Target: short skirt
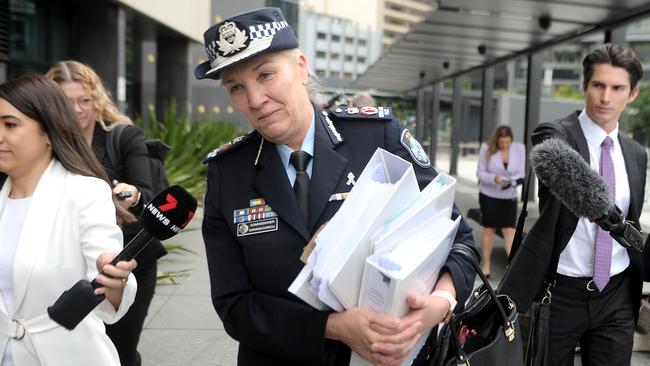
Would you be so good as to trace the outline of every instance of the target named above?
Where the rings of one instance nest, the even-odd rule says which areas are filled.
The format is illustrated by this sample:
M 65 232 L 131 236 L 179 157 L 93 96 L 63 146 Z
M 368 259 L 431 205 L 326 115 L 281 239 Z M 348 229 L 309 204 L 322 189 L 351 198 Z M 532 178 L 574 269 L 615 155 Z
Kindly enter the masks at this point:
M 482 217 L 482 226 L 492 228 L 514 228 L 515 226 L 517 213 L 517 199 L 504 199 L 492 198 L 479 192 L 479 201 Z

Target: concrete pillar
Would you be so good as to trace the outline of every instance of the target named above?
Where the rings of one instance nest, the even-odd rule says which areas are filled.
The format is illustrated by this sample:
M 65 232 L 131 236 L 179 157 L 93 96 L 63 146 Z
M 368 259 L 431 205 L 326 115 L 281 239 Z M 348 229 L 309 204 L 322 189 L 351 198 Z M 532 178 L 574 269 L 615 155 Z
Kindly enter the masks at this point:
M 151 118 L 156 116 L 150 112 L 155 112 L 156 108 L 157 70 L 157 63 L 158 57 L 157 50 L 158 46 L 155 39 L 142 39 L 137 41 L 136 53 L 137 55 L 137 66 L 136 79 L 137 90 L 136 88 L 137 111 L 144 121 L 145 127 Z
M 454 84 L 452 102 L 452 117 L 451 140 L 451 153 L 449 173 L 451 175 L 457 175 L 457 170 L 460 141 L 462 130 L 462 114 L 463 110 L 462 106 L 463 102 L 462 97 L 462 81 L 461 77 L 456 77 L 453 82 Z
M 193 66 L 190 60 L 190 44 L 188 40 L 185 40 L 168 37 L 159 37 L 157 44 L 158 55 L 156 71 L 157 83 L 156 104 L 158 117 L 161 118 L 164 111 L 168 108 L 171 103 L 175 103 L 179 112 L 186 112 L 191 116 L 192 112 L 190 84 L 189 76 L 193 77 Z
M 528 152 L 532 146 L 531 136 L 534 128 L 540 121 L 541 83 L 542 61 L 542 54 L 540 52 L 528 55 L 528 63 L 527 80 L 525 112 L 524 138 L 524 142 L 526 146 L 526 151 Z M 530 192 L 535 192 L 535 180 L 531 178 L 531 183 Z M 534 195 L 529 193 L 529 201 L 534 201 Z M 528 160 L 527 162 L 526 166 L 529 166 Z
M 113 3 L 106 4 L 93 2 L 92 4 L 79 3 L 78 12 L 77 44 L 78 48 L 77 52 L 79 60 L 90 65 L 102 79 L 105 85 L 111 93 L 118 106 L 123 112 L 126 106 L 126 57 L 125 43 L 126 35 L 126 14 L 124 9 Z
M 605 32 L 605 43 L 612 43 L 616 44 L 623 45 L 626 43 L 626 28 L 624 27 L 617 27 L 619 28 L 610 29 L 606 31 Z
M 424 98 L 423 102 L 424 121 L 422 133 L 423 134 L 422 139 L 428 143 L 430 135 L 432 112 L 431 106 L 432 102 L 432 88 L 429 86 L 424 89 Z
M 426 106 L 425 88 L 420 88 L 417 93 L 416 106 L 416 115 L 415 136 L 419 141 L 423 140 L 424 134 L 424 125 L 426 122 L 426 115 L 425 110 Z
M 3 62 L 5 61 L 0 61 L 0 83 L 5 83 L 3 82 L 7 81 L 7 63 Z
M 484 142 L 490 137 L 495 125 L 494 118 L 493 89 L 494 91 L 494 66 L 482 69 L 482 80 L 481 115 L 479 133 L 479 142 Z
M 432 165 L 435 166 L 437 150 L 438 133 L 439 127 L 440 105 L 440 95 L 442 87 L 442 83 L 437 83 L 433 85 L 431 103 L 430 107 L 431 109 L 431 125 L 429 130 L 430 132 L 430 140 L 429 151 L 428 151 Z

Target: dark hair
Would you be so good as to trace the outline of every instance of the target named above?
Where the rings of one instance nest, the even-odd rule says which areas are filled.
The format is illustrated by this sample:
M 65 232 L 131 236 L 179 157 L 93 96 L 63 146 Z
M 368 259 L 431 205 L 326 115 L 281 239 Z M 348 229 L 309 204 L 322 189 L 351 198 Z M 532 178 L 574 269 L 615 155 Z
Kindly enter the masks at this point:
M 103 167 L 84 138 L 72 106 L 60 87 L 53 81 L 38 75 L 28 75 L 11 80 L 0 85 L 0 98 L 5 100 L 22 113 L 37 122 L 42 130 L 48 135 L 52 148 L 52 154 L 67 170 L 80 175 L 101 178 L 108 183 L 109 179 Z M 116 204 L 118 216 L 128 221 L 136 218 Z
M 513 134 L 512 130 L 509 126 L 505 125 L 501 125 L 496 127 L 492 135 L 487 143 L 488 147 L 486 154 L 486 160 L 489 160 L 491 156 L 497 152 L 498 148 L 498 142 L 499 138 L 504 137 L 510 137 L 511 140 L 513 140 Z
M 631 87 L 630 92 L 635 88 L 643 76 L 643 68 L 636 54 L 632 48 L 626 47 L 619 45 L 608 43 L 602 46 L 585 57 L 583 61 L 583 90 L 586 90 L 588 84 L 593 74 L 593 65 L 605 63 L 615 67 L 619 67 L 625 69 L 628 73 Z

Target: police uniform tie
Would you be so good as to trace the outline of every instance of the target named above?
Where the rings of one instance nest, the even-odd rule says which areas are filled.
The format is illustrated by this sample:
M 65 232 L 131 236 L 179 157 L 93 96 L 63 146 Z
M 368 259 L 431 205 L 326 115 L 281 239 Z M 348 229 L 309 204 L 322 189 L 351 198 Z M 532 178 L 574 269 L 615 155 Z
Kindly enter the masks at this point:
M 609 233 L 603 230 L 598 225 L 597 230 L 594 257 L 593 280 L 599 291 L 603 291 L 609 280 L 610 276 L 611 258 L 613 239 Z M 607 136 L 601 145 L 600 174 L 608 185 L 613 199 L 615 200 L 616 184 L 614 166 L 611 154 L 611 148 L 613 144 L 611 137 Z
M 306 171 L 306 168 L 311 158 L 311 155 L 304 151 L 300 150 L 292 152 L 290 158 L 290 162 L 296 170 L 296 177 L 293 188 L 300 210 L 306 223 L 308 219 L 308 210 L 309 188 L 310 178 Z

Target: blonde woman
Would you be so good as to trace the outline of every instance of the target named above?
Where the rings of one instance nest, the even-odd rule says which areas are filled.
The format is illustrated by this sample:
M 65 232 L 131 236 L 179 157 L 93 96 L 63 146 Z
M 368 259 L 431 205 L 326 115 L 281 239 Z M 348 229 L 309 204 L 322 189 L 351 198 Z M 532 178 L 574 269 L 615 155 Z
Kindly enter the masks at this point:
M 56 63 L 45 75 L 58 83 L 72 104 L 84 137 L 103 166 L 114 185 L 113 192 L 116 196 L 122 198 L 119 202 L 123 208 L 138 216 L 141 211 L 144 203 L 148 202 L 156 192 L 152 192 L 152 178 L 150 173 L 144 135 L 140 129 L 132 125 L 130 118 L 119 112 L 99 77 L 91 67 L 76 61 L 69 60 Z M 159 241 L 154 241 L 141 253 L 137 256 L 138 268 L 135 273 L 139 286 L 135 302 L 128 314 L 117 323 L 107 327 L 107 333 L 117 347 L 122 365 L 128 366 L 141 364 L 140 356 L 136 349 L 148 308 L 155 291 L 158 258 L 167 252 Z M 129 124 L 128 128 L 123 129 L 119 141 L 119 155 L 122 161 L 111 161 L 107 152 L 107 136 L 115 124 Z M 123 225 L 124 242 L 128 243 L 142 227 L 136 222 Z
M 512 131 L 509 126 L 503 125 L 497 127 L 488 142 L 481 145 L 477 173 L 479 181 L 479 202 L 481 207 L 483 232 L 481 241 L 483 271 L 489 277 L 491 269 L 490 262 L 494 235 L 497 229 L 501 229 L 504 239 L 506 255 L 509 255 L 514 235 L 517 210 L 516 181 L 525 177 L 525 146 L 520 143 L 514 143 Z

